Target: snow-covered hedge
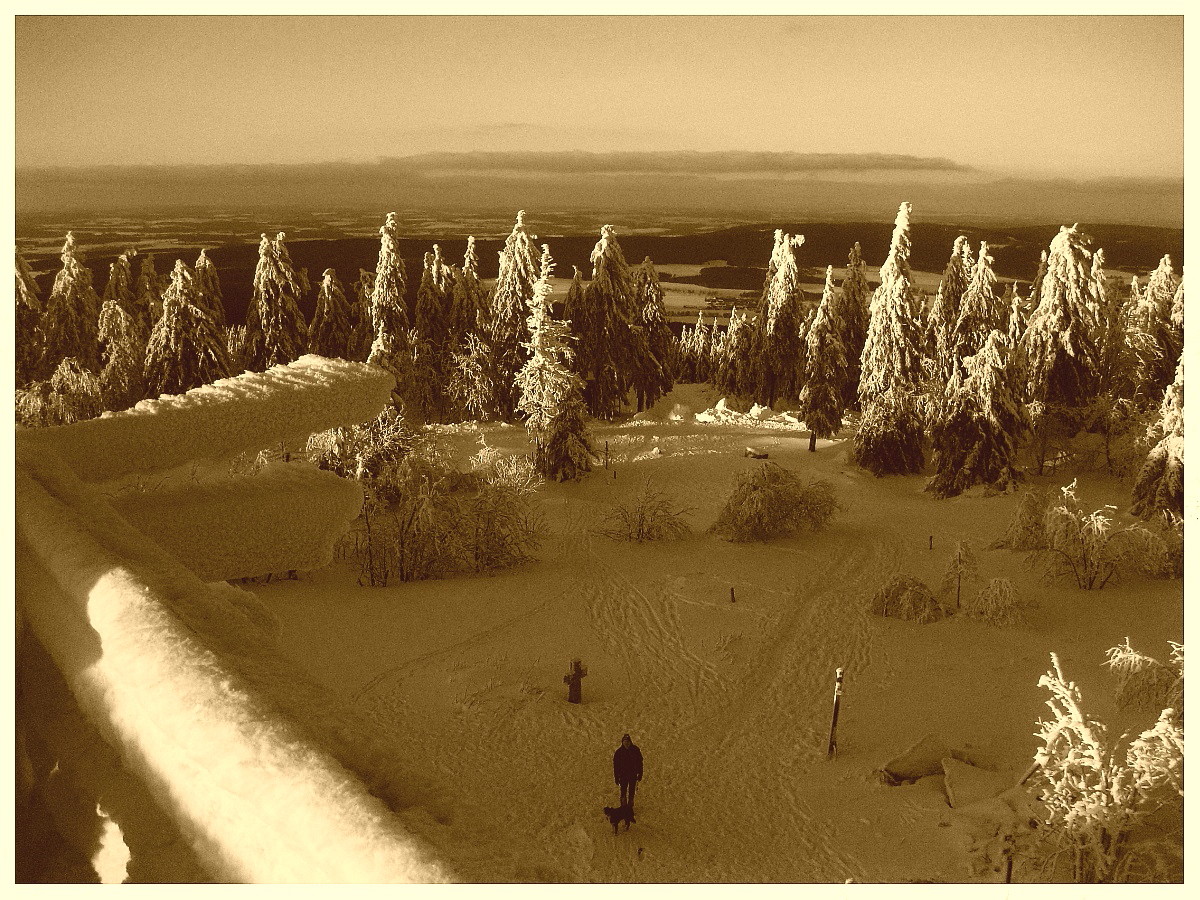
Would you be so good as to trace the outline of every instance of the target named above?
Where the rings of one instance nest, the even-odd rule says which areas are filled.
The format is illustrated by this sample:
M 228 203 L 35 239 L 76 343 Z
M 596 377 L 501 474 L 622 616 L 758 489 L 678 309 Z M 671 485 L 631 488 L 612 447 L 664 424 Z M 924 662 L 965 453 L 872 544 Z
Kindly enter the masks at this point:
M 395 379 L 384 370 L 366 364 L 306 355 L 290 364 L 259 373 L 248 373 L 188 391 L 184 394 L 143 401 L 131 409 L 64 426 L 37 429 L 23 433 L 22 440 L 52 449 L 85 481 L 102 481 L 132 473 L 170 469 L 193 460 L 224 459 L 294 438 L 298 439 L 345 423 L 371 420 L 389 400 Z
M 332 561 L 334 545 L 358 515 L 363 503 L 363 490 L 356 482 L 302 463 L 273 463 L 253 475 L 234 476 L 206 484 L 178 484 L 154 491 L 125 493 L 111 500 L 115 509 L 205 581 L 219 581 L 285 571 L 318 569 Z
M 318 700 L 301 676 L 296 691 L 302 702 L 291 704 L 261 687 L 272 677 L 295 676 L 263 634 L 230 602 L 225 592 L 208 587 L 127 523 L 49 452 L 18 442 L 16 475 L 17 577 L 21 607 L 34 634 L 48 651 L 83 711 L 176 823 L 208 871 L 218 880 L 282 882 L 375 882 L 444 880 L 447 876 L 425 848 L 404 831 L 395 816 L 313 736 L 339 741 L 329 733 L 346 724 L 321 720 Z

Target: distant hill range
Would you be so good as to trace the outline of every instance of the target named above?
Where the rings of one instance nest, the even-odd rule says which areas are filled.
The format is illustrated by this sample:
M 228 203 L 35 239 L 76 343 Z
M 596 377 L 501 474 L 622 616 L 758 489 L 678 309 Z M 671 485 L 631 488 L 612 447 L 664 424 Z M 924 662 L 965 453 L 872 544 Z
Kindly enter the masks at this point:
M 853 242 L 860 242 L 867 265 L 878 266 L 886 259 L 893 225 L 879 222 L 795 222 L 774 224 L 748 224 L 684 234 L 623 233 L 618 225 L 618 237 L 628 263 L 635 266 L 648 256 L 657 264 L 698 264 L 723 259 L 729 265 L 705 268 L 697 275 L 674 279 L 713 288 L 761 289 L 776 227 L 806 236 L 798 257 L 802 265 L 820 281 L 826 266 L 844 267 Z M 76 230 L 98 292 L 102 292 L 118 247 L 135 244 L 141 252 L 156 252 L 159 273 L 169 272 L 177 256 L 191 265 L 204 245 L 217 267 L 230 319 L 243 322 L 257 258 L 257 243 L 192 220 L 171 230 L 156 228 L 132 242 L 125 223 L 119 237 L 98 224 Z M 917 221 L 912 226 L 912 267 L 923 272 L 942 272 L 957 235 L 966 235 L 976 250 L 980 241 L 988 240 L 998 276 L 1028 282 L 1036 273 L 1040 255 L 1058 231 L 1059 225 L 958 226 Z M 1170 254 L 1177 272 L 1183 267 L 1183 229 L 1082 223 L 1082 227 L 1105 252 L 1107 269 L 1142 274 L 1152 271 L 1163 254 Z M 379 244 L 377 236 L 308 237 L 315 227 L 289 233 L 288 247 L 295 265 L 306 268 L 315 286 L 325 268 L 334 268 L 349 291 L 360 269 L 374 270 Z M 443 232 L 407 233 L 401 241 L 411 303 L 420 279 L 424 254 L 437 242 L 447 262 L 461 263 L 467 241 L 460 223 L 448 224 Z M 556 276 L 571 278 L 573 265 L 590 278 L 589 256 L 598 238 L 596 231 L 545 237 L 557 265 Z M 61 244 L 61 235 L 52 238 L 44 224 L 35 238 L 18 223 L 18 242 L 38 276 L 44 294 L 58 266 L 56 244 Z M 495 278 L 503 240 L 492 222 L 491 236 L 475 240 L 482 278 Z M 312 314 L 315 290 L 306 299 L 304 313 Z M 532 230 L 542 227 L 531 220 Z

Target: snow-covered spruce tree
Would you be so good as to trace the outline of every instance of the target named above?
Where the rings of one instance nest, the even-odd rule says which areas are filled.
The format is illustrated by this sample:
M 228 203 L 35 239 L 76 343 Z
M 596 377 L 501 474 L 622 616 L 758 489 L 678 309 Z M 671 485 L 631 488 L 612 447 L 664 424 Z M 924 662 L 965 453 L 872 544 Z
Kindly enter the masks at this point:
M 1025 303 L 1021 297 L 1015 282 L 1010 282 L 1006 291 L 1003 301 L 1007 309 L 1007 334 L 1011 345 L 1015 348 L 1020 348 L 1028 322 L 1028 314 Z
M 721 363 L 713 377 L 716 386 L 726 395 L 744 396 L 751 388 L 749 365 L 750 342 L 752 326 L 749 322 L 746 313 L 735 308 L 731 310 L 730 322 L 725 334 Z
M 61 255 L 62 267 L 57 274 L 46 304 L 41 324 L 41 360 L 38 368 L 40 373 L 52 374 L 60 360 L 71 356 L 79 364 L 96 373 L 99 369 L 98 319 L 100 302 L 92 286 L 92 276 L 77 251 L 73 234 L 68 232 Z
M 762 392 L 759 400 L 772 408 L 777 399 L 789 398 L 796 395 L 803 370 L 799 368 L 803 335 L 804 313 L 802 307 L 803 293 L 800 287 L 796 252 L 805 241 L 802 235 L 792 236 L 777 230 L 771 265 L 774 273 L 767 287 L 760 319 L 763 335 L 762 354 Z
M 681 330 L 676 357 L 676 364 L 677 378 L 680 383 L 695 383 L 695 377 L 694 328 L 684 325 Z
M 193 270 L 201 307 L 209 312 L 210 316 L 219 327 L 225 327 L 226 321 L 222 289 L 216 267 L 207 254 L 207 250 L 202 248 Z
M 1057 654 L 1051 654 L 1052 668 L 1038 680 L 1053 696 L 1046 702 L 1053 716 L 1039 722 L 1042 745 L 1035 754 L 1031 789 L 1038 799 L 1041 819 L 1028 854 L 1044 861 L 1042 877 L 1055 882 L 1064 879 L 1057 864 L 1064 859 L 1070 866 L 1069 878 L 1076 883 L 1108 883 L 1136 880 L 1130 875 L 1142 846 L 1129 839 L 1135 828 L 1152 817 L 1170 816 L 1168 821 L 1182 830 L 1184 740 L 1181 710 L 1163 709 L 1156 723 L 1130 742 L 1127 735 L 1112 741 L 1104 724 L 1085 713 L 1079 688 L 1064 676 Z M 1151 880 L 1161 880 L 1166 873 L 1150 872 Z
M 147 253 L 141 256 L 135 296 L 137 309 L 147 335 L 151 331 L 162 314 L 162 293 L 169 279 L 157 273 L 154 253 Z
M 23 387 L 35 378 L 40 355 L 40 322 L 42 314 L 42 305 L 35 277 L 18 249 L 16 253 L 15 278 L 15 383 L 17 387 Z
M 810 430 L 809 450 L 815 452 L 817 439 L 835 436 L 841 426 L 844 407 L 843 382 L 846 376 L 845 352 L 841 344 L 839 324 L 833 318 L 835 307 L 835 289 L 833 283 L 833 267 L 829 266 L 823 295 L 807 334 L 807 353 L 804 386 L 799 397 L 799 415 Z
M 1104 270 L 1104 249 L 1097 249 L 1092 257 L 1091 286 L 1097 309 L 1093 339 L 1097 349 L 1097 393 L 1112 399 L 1129 396 L 1129 371 L 1131 359 L 1127 349 L 1124 306 L 1115 290 L 1110 291 L 1107 276 Z
M 1177 367 L 1175 381 L 1166 390 L 1161 407 L 1161 417 L 1154 430 L 1161 437 L 1148 456 L 1134 484 L 1132 513 L 1143 518 L 1150 518 L 1164 511 L 1182 517 L 1184 494 L 1184 425 L 1183 408 L 1184 364 L 1181 357 Z
M 580 322 L 571 321 L 572 329 L 579 339 L 576 370 L 585 381 L 584 397 L 590 414 L 597 418 L 612 419 L 620 412 L 629 391 L 632 372 L 639 371 L 647 381 L 654 377 L 655 362 L 642 357 L 649 352 L 649 342 L 637 342 L 633 332 L 635 299 L 633 277 L 611 225 L 604 225 L 590 257 L 593 268 L 592 278 L 585 289 L 584 302 L 586 313 Z
M 358 278 L 354 284 L 349 306 L 349 316 L 352 329 L 347 359 L 358 361 L 365 361 L 369 355 L 374 336 L 374 324 L 371 311 L 375 280 L 375 273 L 360 268 Z
M 880 271 L 881 283 L 873 295 L 868 333 L 862 356 L 860 394 L 863 417 L 854 441 L 854 455 L 857 463 L 877 475 L 917 473 L 924 466 L 923 427 L 918 386 L 922 375 L 921 335 L 915 315 L 915 305 L 909 264 L 911 203 L 900 204 L 888 258 Z
M 380 229 L 381 242 L 376 271 L 372 280 L 370 312 L 373 329 L 373 338 L 367 361 L 385 368 L 398 380 L 394 398 L 401 399 L 409 388 L 412 375 L 412 349 L 409 342 L 410 331 L 406 300 L 406 275 L 404 263 L 399 254 L 396 214 L 390 211 Z
M 1095 396 L 1097 359 L 1091 310 L 1095 302 L 1091 294 L 1091 256 L 1076 225 L 1069 228 L 1063 226 L 1050 245 L 1044 278 L 1040 287 L 1039 302 L 1032 314 L 1021 346 L 1029 377 L 1029 397 L 1050 407 L 1076 409 L 1085 405 Z
M 438 348 L 447 341 L 450 292 L 450 270 L 442 258 L 439 245 L 435 244 L 432 251 L 425 254 L 422 275 L 417 291 L 414 316 L 416 329 Z
M 538 265 L 534 242 L 537 238 L 526 231 L 524 210 L 521 210 L 500 254 L 498 276 L 490 296 L 487 329 L 489 352 L 493 356 L 496 375 L 493 384 L 498 393 L 493 404 L 502 420 L 509 421 L 513 418 L 519 396 L 514 379 L 528 357 L 525 348 L 529 338 L 527 321 L 534 285 L 538 278 Z
M 675 377 L 672 364 L 672 347 L 673 337 L 667 324 L 662 290 L 655 267 L 648 256 L 633 274 L 634 308 L 634 326 L 642 328 L 648 347 L 641 355 L 646 363 L 639 368 L 640 376 L 635 378 L 634 389 L 637 395 L 638 412 L 649 408 L 673 388 Z
M 1042 250 L 1040 257 L 1039 266 L 1032 282 L 1028 306 L 1031 310 L 1036 310 L 1040 303 L 1042 290 L 1044 282 L 1048 269 L 1048 251 Z
M 1172 323 L 1172 313 L 1174 298 L 1180 284 L 1168 255 L 1162 258 L 1157 268 L 1151 275 L 1144 291 L 1131 311 L 1128 341 L 1137 356 L 1134 375 L 1134 397 L 1144 404 L 1156 403 L 1174 376 L 1172 365 L 1179 357 L 1182 347 L 1182 336 Z
M 273 241 L 262 233 L 259 248 L 259 257 L 254 276 L 252 297 L 250 303 L 254 313 L 248 315 L 249 365 L 252 370 L 264 371 L 275 365 L 290 363 L 305 353 L 307 345 L 307 327 L 299 306 L 300 297 L 310 288 L 305 272 L 295 270 L 284 242 L 285 234 L 281 231 Z M 180 268 L 177 264 L 172 280 L 172 288 L 178 290 Z M 189 293 L 186 300 L 194 306 L 196 298 Z M 187 282 L 195 284 L 189 271 Z
M 487 300 L 487 291 L 478 275 L 478 263 L 474 236 L 469 236 L 462 267 L 454 269 L 447 329 L 448 340 L 452 346 L 458 347 L 464 343 L 468 333 L 475 331 L 486 318 Z
M 711 339 L 711 327 L 703 320 L 703 312 L 700 311 L 691 336 L 691 352 L 693 356 L 693 381 L 699 383 L 708 381 L 711 376 L 709 370 Z
M 1183 343 L 1183 338 L 1185 314 L 1184 284 L 1182 279 L 1172 301 L 1171 321 L 1173 328 L 1176 329 L 1179 343 L 1181 347 Z
M 144 377 L 150 395 L 179 394 L 230 375 L 224 331 L 213 319 L 208 310 L 200 306 L 201 299 L 194 275 L 181 260 L 177 260 L 172 275 L 171 283 L 162 296 L 163 312 L 147 343 Z
M 843 386 L 844 409 L 859 409 L 858 395 L 860 378 L 862 352 L 865 344 L 870 314 L 871 293 L 867 279 L 860 245 L 857 241 L 849 254 L 846 274 L 842 282 L 840 294 L 836 298 L 835 308 L 832 318 L 839 326 L 839 337 L 845 352 L 847 363 L 847 373 Z
M 549 280 L 554 266 L 547 246 L 543 245 L 539 275 L 530 305 L 528 350 L 531 355 L 515 380 L 520 390 L 519 408 L 526 416 L 526 428 L 534 441 L 534 464 L 539 473 L 559 481 L 578 478 L 590 470 L 591 447 L 584 422 L 583 381 L 569 368 L 572 336 L 567 324 L 551 316 Z
M 100 374 L 105 407 L 109 410 L 124 410 L 145 397 L 144 370 L 148 332 L 138 314 L 130 259 L 137 251 L 129 250 L 110 265 L 110 273 L 99 316 L 98 335 L 102 349 L 103 368 Z
M 963 360 L 963 372 L 955 372 L 946 388 L 947 398 L 938 420 L 932 425 L 933 463 L 936 472 L 926 489 L 943 498 L 957 495 L 978 483 L 999 491 L 1010 490 L 1021 478 L 1014 465 L 1019 443 L 1029 427 L 1028 413 L 1021 401 L 1020 371 L 1013 363 L 1011 346 L 999 330 L 991 330 L 979 352 Z
M 938 287 L 927 321 L 926 346 L 930 355 L 940 363 L 939 368 L 947 379 L 950 375 L 954 346 L 954 335 L 964 294 L 972 280 L 975 268 L 970 259 L 971 251 L 966 236 L 961 235 L 955 240 L 951 256 Z
M 452 349 L 449 343 L 448 319 L 451 299 L 451 273 L 441 256 L 440 247 L 435 244 L 432 252 L 425 254 L 422 276 L 417 292 L 415 308 L 415 329 L 428 344 L 430 380 L 430 414 L 433 419 L 444 421 L 448 413 L 449 400 L 446 389 L 452 362 Z
M 960 298 L 957 321 L 951 325 L 942 345 L 946 350 L 955 367 L 961 371 L 965 358 L 976 354 L 992 330 L 1002 330 L 1006 327 L 1007 312 L 996 292 L 997 279 L 991 267 L 993 261 L 988 252 L 988 244 L 982 241 L 978 260 L 970 274 L 968 286 Z
M 313 319 L 308 328 L 308 348 L 310 353 L 333 358 L 353 359 L 353 330 L 351 306 L 344 289 L 333 268 L 327 268 L 322 275 L 322 281 L 318 289 Z

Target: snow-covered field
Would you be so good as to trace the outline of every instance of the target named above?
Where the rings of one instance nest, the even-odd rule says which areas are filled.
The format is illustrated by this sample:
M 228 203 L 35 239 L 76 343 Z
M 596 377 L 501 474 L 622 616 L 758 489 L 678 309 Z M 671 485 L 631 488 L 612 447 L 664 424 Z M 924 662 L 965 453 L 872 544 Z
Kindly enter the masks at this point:
M 875 773 L 887 760 L 932 731 L 1015 784 L 1031 760 L 1046 693 L 1036 685 L 1055 650 L 1092 711 L 1118 732 L 1153 721 L 1117 712 L 1103 652 L 1127 636 L 1137 649 L 1163 658 L 1169 640 L 1182 641 L 1181 583 L 1134 576 L 1092 593 L 1045 581 L 1021 553 L 986 549 L 1002 532 L 1018 498 L 970 494 L 944 502 L 922 492 L 923 477 L 876 478 L 846 460 L 852 429 L 808 452 L 808 431 L 669 419 L 675 403 L 698 413 L 719 398 L 703 385 L 682 385 L 641 420 L 592 429 L 593 443 L 612 460 L 578 483 L 546 484 L 538 496 L 550 530 L 536 562 L 498 575 L 360 588 L 354 563 L 340 562 L 303 578 L 253 588 L 281 622 L 281 648 L 370 723 L 406 766 L 406 826 L 433 847 L 454 877 L 471 881 L 998 881 L 1002 874 L 977 864 L 976 839 L 989 833 L 981 810 L 952 810 L 936 785 L 884 786 Z M 762 464 L 744 455 L 747 445 L 769 452 L 771 461 L 831 481 L 844 508 L 826 530 L 764 544 L 735 544 L 706 533 L 740 471 Z M 1037 600 L 1026 627 L 1000 628 L 958 617 L 925 626 L 873 617 L 864 608 L 875 589 L 896 571 L 915 575 L 936 588 L 957 540 L 973 540 L 981 578 L 1009 577 L 1024 596 Z M 648 480 L 692 511 L 693 535 L 677 542 L 630 545 L 591 533 L 613 503 L 629 501 Z M 617 801 L 610 758 L 624 731 L 641 747 L 647 765 L 631 830 L 614 836 L 601 808 Z M 500 425 L 445 429 L 439 439 L 464 463 L 480 440 L 515 454 L 529 449 L 524 430 Z M 1084 504 L 1128 506 L 1129 483 L 1087 474 L 1079 480 Z M 825 759 L 835 668 L 847 670 L 835 760 Z M 582 705 L 568 705 L 563 678 L 573 657 L 586 666 Z M 1071 478 L 1050 475 L 1034 482 L 1052 488 Z

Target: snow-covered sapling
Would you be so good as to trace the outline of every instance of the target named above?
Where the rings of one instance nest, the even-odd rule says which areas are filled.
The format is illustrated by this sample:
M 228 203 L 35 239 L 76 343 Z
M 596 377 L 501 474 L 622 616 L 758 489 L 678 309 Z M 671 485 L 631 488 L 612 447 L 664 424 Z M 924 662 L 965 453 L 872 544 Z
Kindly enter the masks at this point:
M 1017 625 L 1023 622 L 1025 618 L 1024 610 L 1033 605 L 1032 601 L 1021 596 L 1008 578 L 994 578 L 973 597 L 968 597 L 962 608 L 962 614 L 999 626 Z
M 944 573 L 939 592 L 943 596 L 953 595 L 955 599 L 954 610 L 962 609 L 962 589 L 964 581 L 969 585 L 978 579 L 978 565 L 971 541 L 959 541 Z
M 694 509 L 679 506 L 663 491 L 653 486 L 652 479 L 648 479 L 632 502 L 615 505 L 609 512 L 600 533 L 615 540 L 638 542 L 680 539 L 691 532 L 685 518 Z
M 897 573 L 871 597 L 871 610 L 873 614 L 917 622 L 922 624 L 939 620 L 946 617 L 947 612 L 924 582 L 912 576 Z

